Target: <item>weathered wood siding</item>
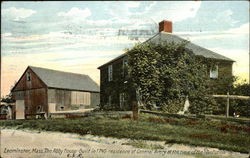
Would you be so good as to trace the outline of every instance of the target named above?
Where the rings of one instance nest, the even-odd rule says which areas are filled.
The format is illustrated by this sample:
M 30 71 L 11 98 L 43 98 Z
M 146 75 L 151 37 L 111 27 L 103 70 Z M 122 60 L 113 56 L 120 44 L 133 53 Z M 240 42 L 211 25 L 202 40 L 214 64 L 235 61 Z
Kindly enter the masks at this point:
M 55 89 L 48 89 L 48 101 L 49 105 L 51 103 L 55 103 L 56 105 L 56 111 L 62 111 L 71 110 L 71 91 L 67 90 Z
M 44 84 L 37 76 L 29 67 L 26 71 L 15 86 L 12 91 L 26 90 L 29 89 L 43 88 L 47 86 L 45 85 Z M 29 82 L 27 79 L 27 74 L 30 73 L 31 80 Z
M 15 100 L 24 100 L 25 108 L 25 114 L 34 114 L 40 112 L 47 112 L 48 108 L 47 103 L 47 88 L 46 86 L 37 76 L 30 68 L 28 68 L 21 77 L 15 86 L 12 90 L 13 96 Z M 30 80 L 27 80 L 27 75 L 29 72 Z
M 131 96 L 132 93 L 127 93 L 128 89 L 133 89 L 127 86 L 129 85 L 124 83 L 125 80 L 126 82 L 126 76 L 128 73 L 123 68 L 123 59 L 128 57 L 123 57 L 119 59 L 115 61 L 100 68 L 100 75 L 101 73 L 100 82 L 100 102 L 101 106 L 105 106 L 109 105 L 109 98 L 111 95 L 111 103 L 112 109 L 117 110 L 129 110 L 132 108 L 128 105 L 125 105 L 125 106 L 121 108 L 120 105 L 120 94 L 122 93 L 126 93 L 128 97 L 132 97 Z M 112 64 L 113 66 L 113 79 L 112 81 L 108 81 L 108 66 Z
M 48 104 L 50 105 L 54 105 L 55 103 L 55 110 L 58 111 L 62 111 L 75 110 L 83 108 L 88 108 L 93 107 L 100 104 L 100 98 L 99 93 L 94 93 L 78 91 L 74 91 L 58 89 L 48 89 Z
M 41 88 L 39 89 L 29 89 L 21 91 L 15 91 L 13 92 L 13 96 L 15 100 L 24 100 L 25 108 L 25 114 L 34 114 L 40 112 L 47 112 L 48 108 L 47 103 L 47 89 L 45 88 Z

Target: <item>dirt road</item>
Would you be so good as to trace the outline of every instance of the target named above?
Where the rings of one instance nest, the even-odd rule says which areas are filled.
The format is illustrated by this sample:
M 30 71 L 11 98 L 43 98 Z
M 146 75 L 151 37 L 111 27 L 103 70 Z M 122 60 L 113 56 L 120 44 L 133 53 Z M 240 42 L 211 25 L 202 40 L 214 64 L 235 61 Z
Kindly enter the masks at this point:
M 64 158 L 113 158 L 158 158 L 175 157 L 188 158 L 197 157 L 196 153 L 201 153 L 197 156 L 202 157 L 220 157 L 245 158 L 249 155 L 233 152 L 224 151 L 213 148 L 197 147 L 190 147 L 192 146 L 173 144 L 175 145 L 165 145 L 164 142 L 159 142 L 147 141 L 146 144 L 156 144 L 160 145 L 164 147 L 164 149 L 151 150 L 147 149 L 141 149 L 137 148 L 127 145 L 122 145 L 130 141 L 127 139 L 118 139 L 112 138 L 100 137 L 89 135 L 82 136 L 75 134 L 71 134 L 55 132 L 43 132 L 24 130 L 5 129 L 1 129 L 1 142 L 0 146 L 1 152 L 1 156 L 5 158 L 50 158 L 56 158 L 60 157 Z

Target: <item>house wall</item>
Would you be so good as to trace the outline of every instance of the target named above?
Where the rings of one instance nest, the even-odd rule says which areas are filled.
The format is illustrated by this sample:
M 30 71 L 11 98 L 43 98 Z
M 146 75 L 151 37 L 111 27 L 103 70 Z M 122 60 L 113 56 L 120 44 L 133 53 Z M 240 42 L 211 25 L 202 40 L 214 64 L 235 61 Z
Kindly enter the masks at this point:
M 101 106 L 106 107 L 104 106 L 111 107 L 117 109 L 122 109 L 119 107 L 120 101 L 119 96 L 122 92 L 126 93 L 128 98 L 135 98 L 134 94 L 133 96 L 133 90 L 128 93 L 127 89 L 131 89 L 132 88 L 127 85 L 129 84 L 124 84 L 125 78 L 121 72 L 123 59 L 127 56 L 124 57 L 116 60 L 100 68 L 100 102 Z M 233 62 L 225 61 L 218 61 L 218 77 L 232 77 L 232 66 Z M 108 67 L 111 63 L 113 66 L 113 81 L 108 81 Z M 211 87 L 216 88 L 219 86 L 221 86 L 220 81 L 219 79 L 210 79 L 210 81 Z M 129 109 L 129 105 L 124 105 L 126 106 L 122 108 Z M 109 102 L 109 96 L 111 96 L 111 105 Z M 208 79 L 209 77 L 209 70 L 208 72 Z
M 91 93 L 91 105 L 89 106 L 93 107 L 98 106 L 100 103 L 100 93 Z
M 220 77 L 224 76 L 225 77 L 232 77 L 232 67 L 233 63 L 231 62 L 221 62 L 217 65 L 219 66 L 218 72 L 218 76 Z
M 226 94 L 228 90 L 227 87 L 228 87 L 233 83 L 229 81 L 232 76 L 233 76 L 232 71 L 233 62 L 221 61 L 219 62 L 218 63 L 218 78 L 214 79 L 210 79 L 210 86 L 213 94 Z
M 106 107 L 116 110 L 130 110 L 131 108 L 128 104 L 128 103 L 122 107 L 120 107 L 120 94 L 122 93 L 126 93 L 128 98 L 129 96 L 130 98 L 129 94 L 131 93 L 127 93 L 128 89 L 132 89 L 128 87 L 128 84 L 124 83 L 127 79 L 127 72 L 126 68 L 124 71 L 123 66 L 123 62 L 124 58 L 128 58 L 125 56 L 115 61 L 100 68 L 100 75 L 101 73 L 100 82 L 100 105 L 105 108 Z M 113 66 L 113 79 L 112 81 L 108 81 L 108 67 L 111 63 Z M 111 100 L 110 98 L 111 96 Z

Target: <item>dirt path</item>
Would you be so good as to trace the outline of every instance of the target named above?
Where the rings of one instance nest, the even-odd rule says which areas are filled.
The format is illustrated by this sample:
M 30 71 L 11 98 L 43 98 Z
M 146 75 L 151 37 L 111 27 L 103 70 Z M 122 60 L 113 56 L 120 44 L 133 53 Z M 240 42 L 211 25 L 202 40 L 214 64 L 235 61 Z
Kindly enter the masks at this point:
M 193 147 L 185 145 L 164 145 L 164 142 L 147 141 L 148 144 L 157 144 L 165 147 L 162 149 L 153 150 L 145 149 L 141 149 L 137 148 L 127 145 L 122 145 L 130 141 L 127 139 L 119 139 L 102 137 L 92 136 L 93 135 L 80 136 L 76 134 L 72 134 L 55 132 L 40 132 L 25 130 L 1 129 L 1 142 L 0 146 L 1 152 L 1 156 L 4 158 L 25 158 L 27 157 L 32 158 L 36 157 L 37 158 L 56 158 L 60 157 L 81 158 L 148 158 L 153 158 L 180 157 L 187 158 L 200 157 L 198 158 L 207 157 L 220 157 L 245 158 L 249 155 L 233 152 L 224 151 L 213 148 L 197 147 Z M 197 156 L 193 153 L 202 153 Z M 192 152 L 192 154 L 188 154 L 187 152 Z

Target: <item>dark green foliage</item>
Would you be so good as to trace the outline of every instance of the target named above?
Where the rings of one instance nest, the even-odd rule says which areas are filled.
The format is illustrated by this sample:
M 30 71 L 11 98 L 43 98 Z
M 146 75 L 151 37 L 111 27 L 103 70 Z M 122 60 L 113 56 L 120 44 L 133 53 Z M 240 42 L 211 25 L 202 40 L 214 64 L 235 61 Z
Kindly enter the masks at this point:
M 231 113 L 235 112 L 239 112 L 241 116 L 245 116 L 250 117 L 250 100 L 230 100 L 230 108 Z M 245 82 L 244 83 L 238 84 L 237 84 L 233 90 L 233 94 L 236 95 L 249 96 L 250 94 L 250 84 Z
M 210 80 L 209 82 L 210 86 L 210 92 L 208 93 L 213 94 L 222 94 L 226 95 L 228 91 L 231 94 L 232 93 L 234 88 L 233 83 L 237 81 L 237 77 L 236 76 L 232 76 L 220 75 L 218 79 L 214 80 Z
M 138 45 L 128 51 L 129 67 L 129 71 L 134 87 L 139 90 L 143 102 L 145 106 L 150 108 L 155 104 L 160 107 L 165 111 L 175 113 L 182 109 L 185 100 L 185 96 L 189 96 L 191 104 L 191 113 L 211 113 L 216 102 L 211 98 L 207 98 L 209 85 L 209 79 L 207 76 L 207 71 L 208 67 L 206 64 L 207 61 L 204 57 L 196 56 L 189 50 L 185 48 L 186 43 L 177 44 L 173 43 L 157 44 L 148 43 L 144 44 Z
M 234 99 L 230 99 L 229 104 L 229 115 L 232 116 L 233 116 L 234 111 L 235 112 L 239 113 L 240 116 L 243 116 L 250 117 L 250 101 L 248 100 Z M 249 96 L 250 92 L 250 87 L 249 83 L 245 83 L 239 83 L 233 86 L 225 86 L 224 84 L 224 89 L 229 88 L 226 90 L 221 89 L 221 94 L 226 94 L 226 92 L 229 92 L 230 95 L 236 95 L 245 96 Z M 216 98 L 216 100 L 217 106 L 213 108 L 213 114 L 219 115 L 217 114 L 224 115 L 225 115 L 227 101 L 226 98 Z M 231 80 L 237 81 L 237 78 L 233 77 L 232 76 Z M 228 79 L 220 81 L 225 83 L 228 82 Z

